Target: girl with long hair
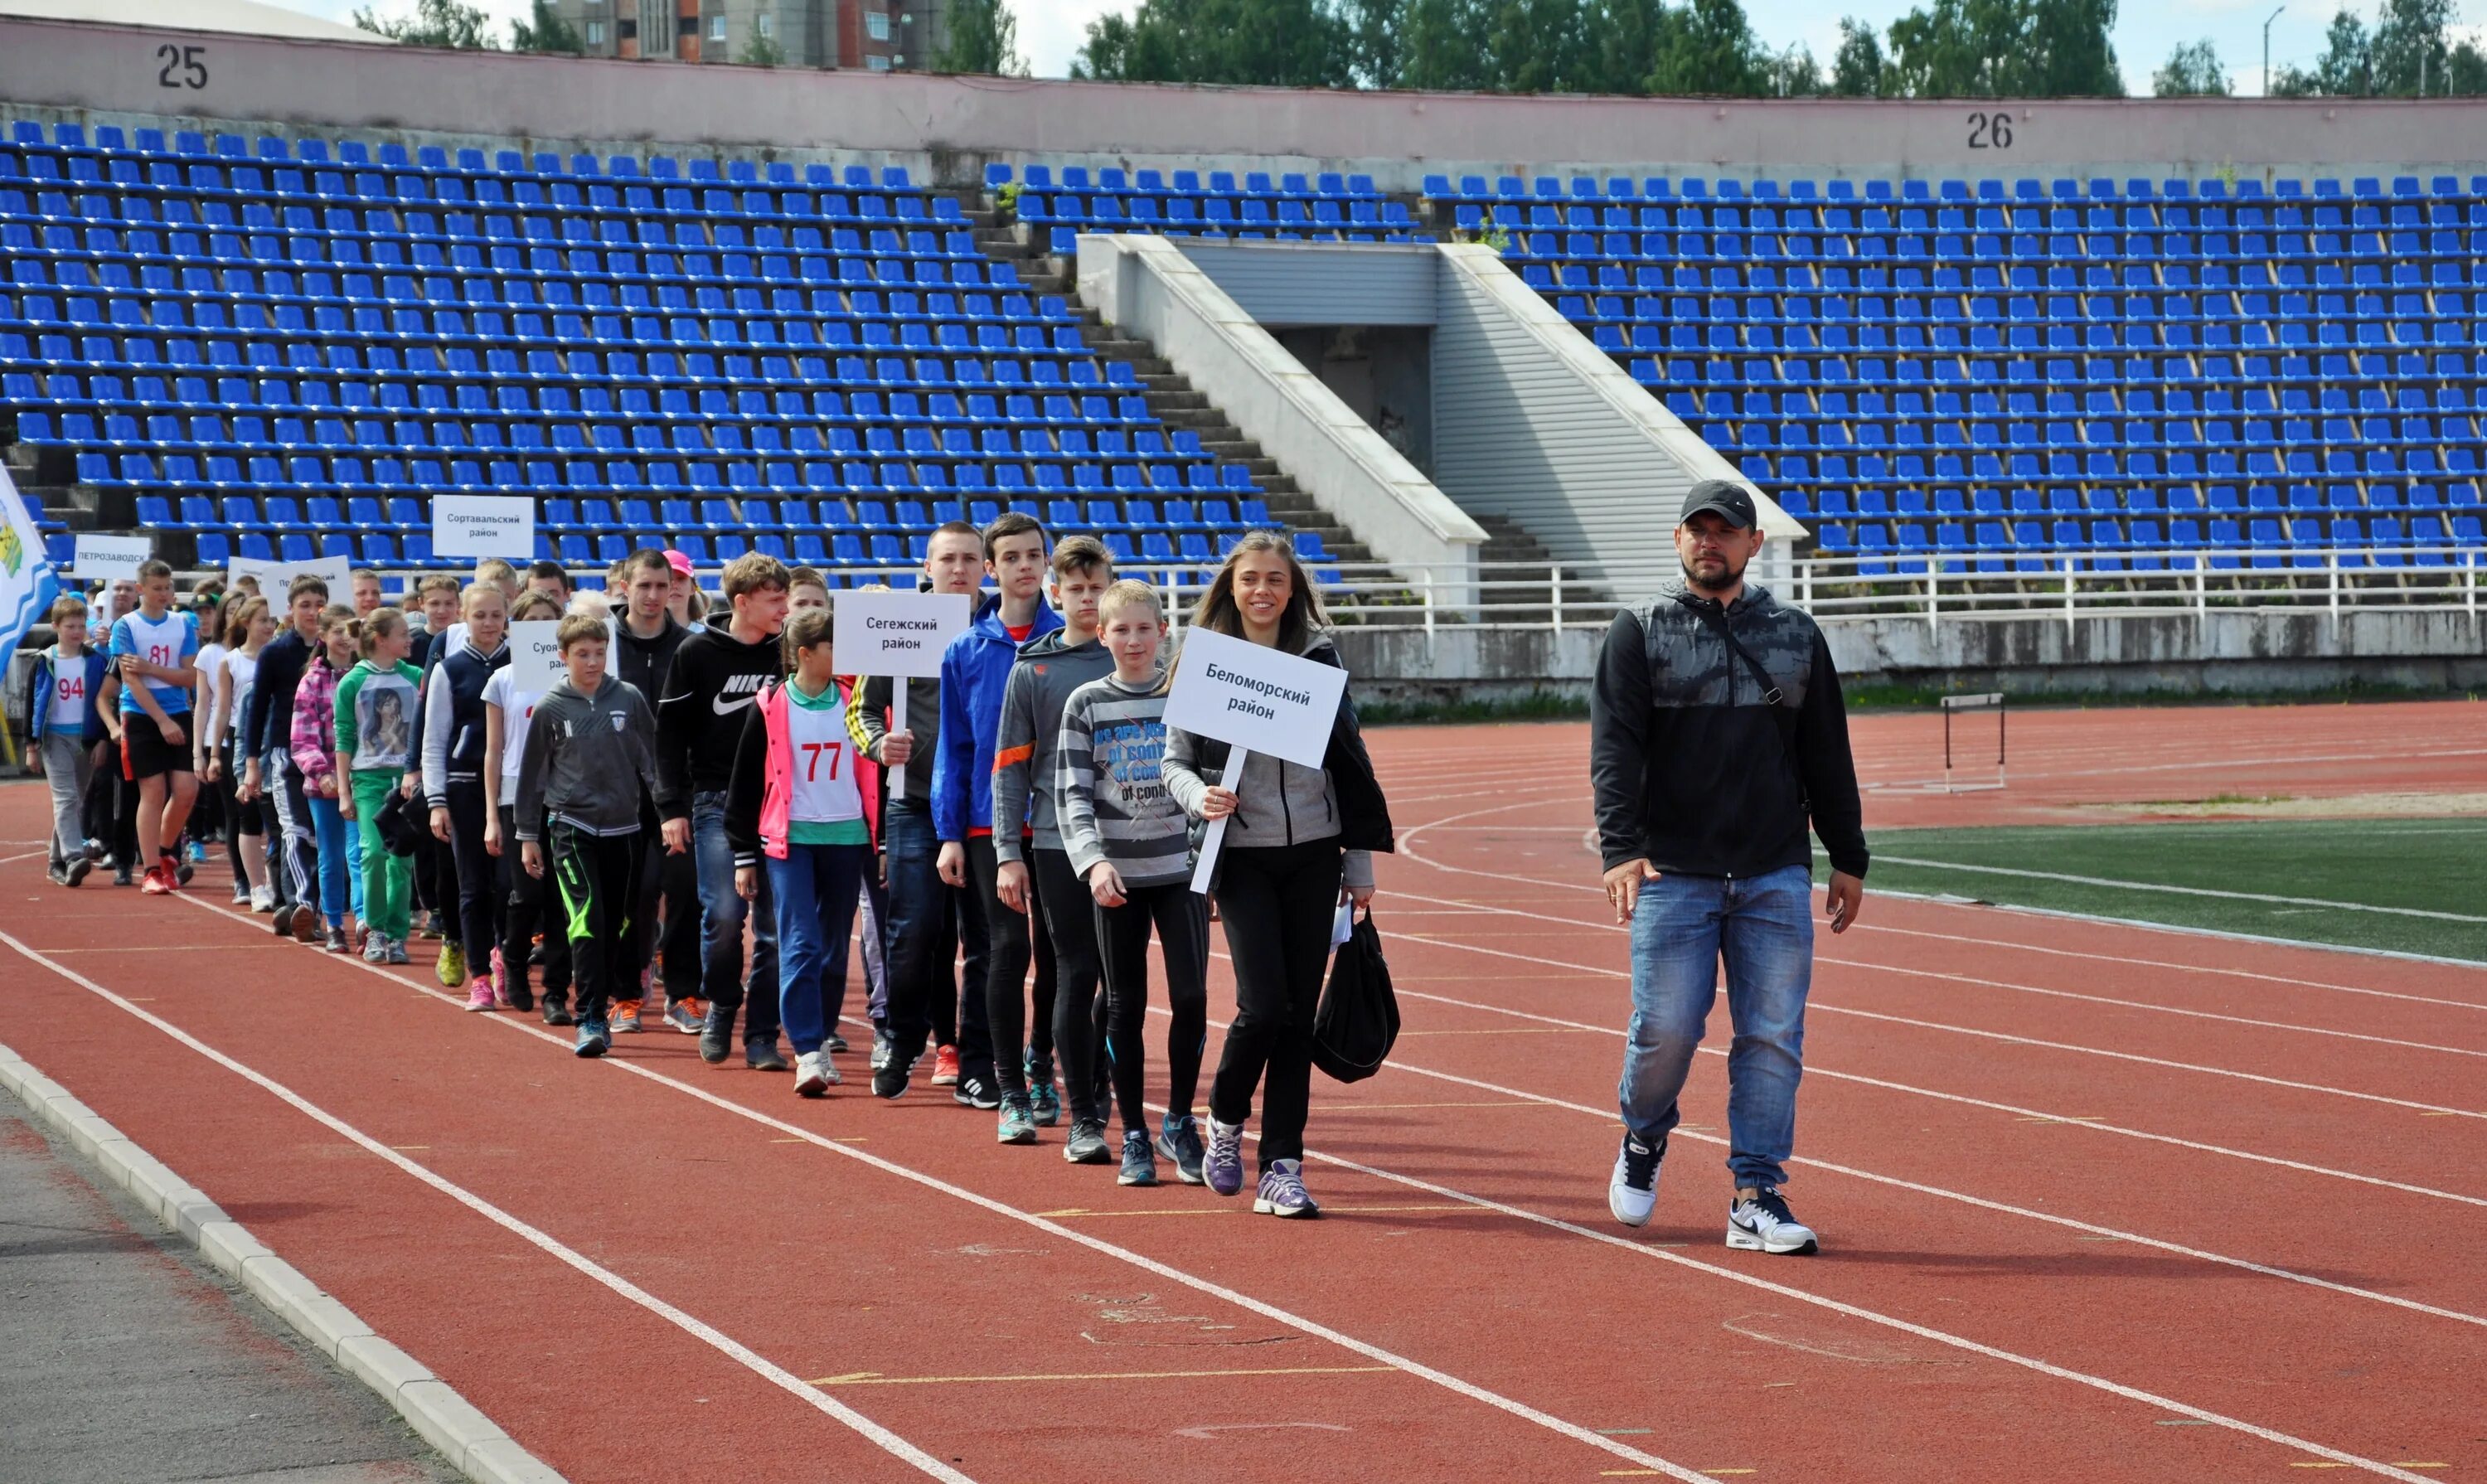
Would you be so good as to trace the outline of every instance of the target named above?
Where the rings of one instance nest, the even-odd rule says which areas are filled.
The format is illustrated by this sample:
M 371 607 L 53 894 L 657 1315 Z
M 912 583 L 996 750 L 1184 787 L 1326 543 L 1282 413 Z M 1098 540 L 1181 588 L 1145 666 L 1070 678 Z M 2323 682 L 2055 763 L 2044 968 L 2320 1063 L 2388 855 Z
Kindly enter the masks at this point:
M 1335 911 L 1343 903 L 1368 904 L 1374 891 L 1371 853 L 1392 849 L 1391 826 L 1351 703 L 1343 696 L 1323 766 L 1316 770 L 1253 752 L 1233 791 L 1219 786 L 1228 747 L 1180 729 L 1168 728 L 1161 768 L 1164 788 L 1194 821 L 1229 820 L 1213 888 L 1237 980 L 1237 1007 L 1209 1097 L 1208 1185 L 1221 1196 L 1238 1193 L 1244 1181 L 1240 1143 L 1257 1087 L 1263 1106 L 1255 1213 L 1296 1218 L 1319 1215 L 1300 1178 L 1314 1014 L 1327 969 Z M 1191 625 L 1342 668 L 1319 594 L 1285 535 L 1256 530 L 1239 541 L 1194 608 Z

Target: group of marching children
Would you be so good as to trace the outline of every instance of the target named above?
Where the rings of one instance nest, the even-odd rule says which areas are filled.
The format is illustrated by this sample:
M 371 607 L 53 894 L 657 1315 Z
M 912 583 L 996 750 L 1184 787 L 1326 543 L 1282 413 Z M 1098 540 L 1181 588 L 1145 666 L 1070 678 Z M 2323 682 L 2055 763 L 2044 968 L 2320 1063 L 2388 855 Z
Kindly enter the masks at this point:
M 698 1037 L 703 1060 L 784 1072 L 807 1099 L 839 1085 L 851 940 L 863 944 L 875 1095 L 901 1097 L 930 1050 L 930 1082 L 996 1116 L 1000 1143 L 1030 1146 L 1068 1116 L 1063 1157 L 1154 1186 L 1162 1158 L 1182 1182 L 1240 1193 L 1244 1124 L 1261 1099 L 1256 1212 L 1316 1216 L 1300 1176 L 1313 1020 L 1339 907 L 1372 896 L 1371 851 L 1389 849 L 1390 825 L 1350 706 L 1343 708 L 1321 769 L 1251 754 L 1234 789 L 1221 787 L 1224 745 L 1165 726 L 1171 618 L 1156 587 L 1117 576 L 1105 546 L 1009 513 L 982 529 L 955 521 L 930 533 L 919 588 L 982 599 L 944 657 L 937 685 L 911 684 L 899 715 L 890 680 L 840 674 L 826 580 L 758 552 L 729 562 L 712 613 L 682 553 L 642 548 L 612 567 L 603 591 L 573 594 L 559 566 L 479 562 L 470 579 L 426 576 L 402 611 L 355 574 L 354 604 L 335 604 L 320 576 L 295 575 L 282 594 L 232 593 L 201 629 L 174 606 L 171 570 L 151 562 L 99 647 L 75 597 L 54 606 L 56 644 L 39 657 L 33 728 L 56 803 L 55 881 L 74 886 L 91 867 L 88 781 L 107 764 L 134 792 L 130 842 L 152 894 L 177 891 L 191 870 L 178 844 L 202 780 L 210 787 L 235 872 L 235 904 L 267 915 L 274 932 L 382 965 L 408 963 L 419 912 L 442 939 L 434 973 L 474 1010 L 538 1011 L 594 1058 L 649 1016 Z M 1283 536 L 1255 532 L 1237 544 L 1189 617 L 1195 626 L 1336 666 L 1320 597 Z M 1237 1010 L 1198 1119 L 1213 902 L 1236 973 Z M 520 689 L 508 646 L 512 624 L 554 622 L 562 678 L 539 693 Z M 1164 962 L 1166 1103 L 1153 1119 L 1144 1076 L 1152 937 Z M 1190 889 L 1201 825 L 1228 821 L 1211 896 Z

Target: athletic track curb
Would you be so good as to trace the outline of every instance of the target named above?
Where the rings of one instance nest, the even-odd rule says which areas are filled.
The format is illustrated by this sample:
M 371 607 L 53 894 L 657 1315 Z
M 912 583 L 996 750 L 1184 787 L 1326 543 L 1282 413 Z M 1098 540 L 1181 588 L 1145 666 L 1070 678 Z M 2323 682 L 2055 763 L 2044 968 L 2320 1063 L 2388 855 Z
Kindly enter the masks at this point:
M 1 1042 L 0 1083 L 166 1227 L 194 1245 L 209 1263 L 242 1286 L 342 1369 L 373 1389 L 473 1484 L 568 1484 L 564 1476 L 529 1453 L 460 1393 L 256 1240 L 210 1199 Z

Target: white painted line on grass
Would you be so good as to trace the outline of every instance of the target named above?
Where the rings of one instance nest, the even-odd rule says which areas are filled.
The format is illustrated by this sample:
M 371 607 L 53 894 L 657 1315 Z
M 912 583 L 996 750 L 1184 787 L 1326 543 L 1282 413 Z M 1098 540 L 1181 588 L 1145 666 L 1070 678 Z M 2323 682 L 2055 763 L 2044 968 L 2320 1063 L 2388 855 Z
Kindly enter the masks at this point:
M 387 1163 L 518 1237 L 584 1275 L 685 1330 L 930 1476 L 951 1484 L 976 1484 L 967 1475 L 706 1324 L 583 1255 L 536 1227 L 443 1177 L 175 1024 L 30 947 L 3 931 L 1 942 L 265 1092 Z M 184 894 L 177 899 L 223 915 L 233 915 Z M 377 969 L 355 958 L 333 960 Z
M 2149 892 L 2405 916 L 2472 924 L 2487 924 L 2487 916 L 2417 909 L 2155 882 L 2137 882 L 2082 875 L 1884 854 L 1875 855 L 1876 862 L 1930 869 L 2067 882 L 2129 891 Z
M 1639 1450 L 1582 1426 L 1216 1282 L 959 1186 L 741 1105 L 628 1059 L 607 1057 L 597 1064 L 652 1081 L 809 1144 L 1034 1228 L 1344 1348 L 1466 1397 L 1641 1467 L 1690 1484 L 1716 1484 L 1708 1475 Z M 728 1347 L 749 1365 L 784 1385 L 810 1390 L 804 1383 L 687 1315 L 664 1306 L 685 1328 L 694 1326 L 720 1348 Z M 377 974 L 396 987 L 408 988 L 462 1010 L 464 999 L 349 956 L 331 961 Z M 69 976 L 224 1063 L 230 1059 L 96 985 Z M 482 1019 L 568 1050 L 570 1041 L 507 1016 L 491 1015 Z M 249 920 L 221 907 L 178 893 L 175 900 L 249 925 Z M 634 1295 L 643 1293 L 616 1275 L 605 1274 L 601 1280 Z M 820 1409 L 843 1416 L 852 1411 L 822 1396 Z M 910 1460 L 921 1452 L 893 1434 L 886 1434 Z M 887 1433 L 859 1414 L 852 1414 L 860 1427 Z M 573 1264 L 596 1275 L 603 1273 L 581 1257 Z M 40 960 L 40 956 L 0 933 L 0 939 Z M 973 1484 L 952 1470 L 934 1475 Z M 516 1229 L 534 1231 L 513 1218 L 504 1218 Z M 420 1178 L 455 1190 L 423 1171 Z M 638 1301 L 661 1305 L 653 1295 Z M 411 1171 L 423 1170 L 410 1162 L 402 1162 Z M 948 1470 L 936 1460 L 930 1460 L 936 1470 Z M 403 1161 L 393 1150 L 386 1153 L 394 1161 Z

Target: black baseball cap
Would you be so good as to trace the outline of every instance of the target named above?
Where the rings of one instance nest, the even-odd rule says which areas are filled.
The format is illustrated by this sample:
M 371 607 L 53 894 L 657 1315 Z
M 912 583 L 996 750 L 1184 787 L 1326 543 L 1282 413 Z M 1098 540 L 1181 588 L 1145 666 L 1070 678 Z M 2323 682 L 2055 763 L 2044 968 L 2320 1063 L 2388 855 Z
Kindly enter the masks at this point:
M 1757 525 L 1757 515 L 1751 496 L 1744 488 L 1730 481 L 1712 479 L 1696 482 L 1689 491 L 1679 517 L 1679 525 L 1705 511 L 1719 514 L 1739 529 L 1751 529 Z

